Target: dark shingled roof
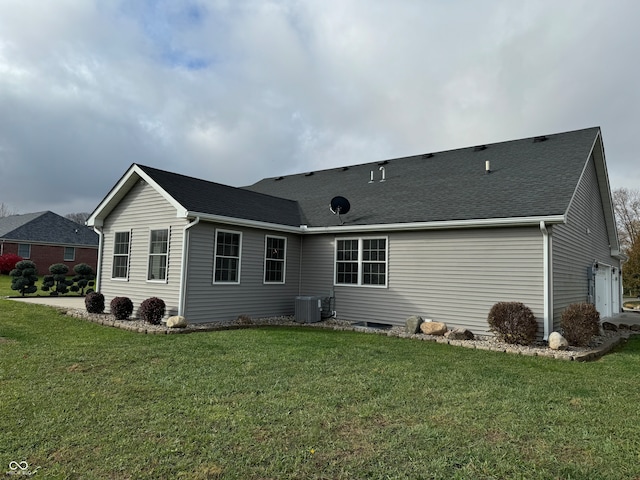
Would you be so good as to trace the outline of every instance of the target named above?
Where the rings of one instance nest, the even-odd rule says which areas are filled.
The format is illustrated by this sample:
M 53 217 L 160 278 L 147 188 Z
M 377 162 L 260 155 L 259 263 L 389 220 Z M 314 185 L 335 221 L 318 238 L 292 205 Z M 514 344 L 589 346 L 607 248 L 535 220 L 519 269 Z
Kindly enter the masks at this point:
M 99 241 L 98 234 L 89 228 L 49 211 L 9 216 L 0 219 L 0 238 L 13 241 L 55 244 L 56 245 L 98 246 Z
M 297 227 L 304 223 L 298 203 L 294 201 L 208 181 L 165 171 L 142 165 L 137 165 L 164 190 L 188 211 L 221 216 Z
M 355 225 L 488 219 L 561 215 L 566 212 L 599 131 L 597 127 L 570 132 L 485 145 L 485 149 L 472 147 L 345 167 L 289 176 L 266 178 L 245 189 L 298 201 L 310 227 L 332 226 L 340 223 L 328 208 L 333 196 L 345 196 L 351 203 L 351 211 L 341 217 L 346 225 Z M 380 182 L 382 172 L 378 169 L 384 163 L 386 181 Z M 490 160 L 491 174 L 485 174 L 485 163 Z M 371 170 L 374 172 L 374 183 L 369 183 Z

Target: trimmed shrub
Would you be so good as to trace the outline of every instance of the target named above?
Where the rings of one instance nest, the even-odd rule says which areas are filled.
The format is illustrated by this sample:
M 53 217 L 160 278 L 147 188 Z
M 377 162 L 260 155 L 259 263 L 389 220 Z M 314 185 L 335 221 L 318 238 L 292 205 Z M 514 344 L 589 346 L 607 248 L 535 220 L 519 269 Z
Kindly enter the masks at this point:
M 37 287 L 35 284 L 38 280 L 36 264 L 29 260 L 23 260 L 16 263 L 15 268 L 9 273 L 12 278 L 11 289 L 19 292 L 23 296 L 37 292 Z
M 110 303 L 110 311 L 113 316 L 118 320 L 127 320 L 131 315 L 133 311 L 133 304 L 131 300 L 127 297 L 114 297 Z
M 104 295 L 100 293 L 95 292 L 91 292 L 86 295 L 85 300 L 85 304 L 87 312 L 90 313 L 100 314 L 104 313 L 105 307 L 105 302 Z
M 600 334 L 600 315 L 593 304 L 585 303 L 575 303 L 568 306 L 563 312 L 561 318 L 561 326 L 563 335 L 571 345 L 578 346 L 587 346 L 594 336 Z
M 85 288 L 89 287 L 93 287 L 95 285 L 94 281 L 95 277 L 92 267 L 85 263 L 81 263 L 73 267 L 73 271 L 77 274 L 72 279 L 76 285 L 71 286 L 70 290 L 75 292 L 80 291 L 81 296 L 85 294 Z
M 147 299 L 142 302 L 138 311 L 139 317 L 148 323 L 156 325 L 160 323 L 165 313 L 165 302 L 161 299 L 156 297 L 152 297 Z
M 490 326 L 490 330 L 495 333 L 499 340 L 512 344 L 528 345 L 534 342 L 536 338 L 538 326 L 534 315 L 530 308 L 519 302 L 498 302 L 491 309 L 488 316 L 488 322 Z
M 67 279 L 66 274 L 68 273 L 69 269 L 67 265 L 58 263 L 60 264 L 54 264 L 49 267 L 50 275 L 43 276 L 43 284 L 40 290 L 49 291 L 49 295 L 55 296 L 69 292 L 69 287 L 73 285 L 73 280 Z
M 8 254 L 0 255 L 0 274 L 9 274 L 13 270 L 14 270 L 17 263 L 23 260 L 23 258 L 17 255 L 10 253 L 6 253 Z

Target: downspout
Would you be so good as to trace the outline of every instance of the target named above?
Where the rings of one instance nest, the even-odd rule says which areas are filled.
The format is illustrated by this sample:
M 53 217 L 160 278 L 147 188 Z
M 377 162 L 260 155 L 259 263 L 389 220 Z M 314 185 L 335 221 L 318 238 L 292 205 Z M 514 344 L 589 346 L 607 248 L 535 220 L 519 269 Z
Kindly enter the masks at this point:
M 101 276 L 102 270 L 103 245 L 104 234 L 102 227 L 93 226 L 93 229 L 99 236 L 98 256 L 97 261 L 97 267 L 95 285 L 95 291 L 98 292 L 100 291 Z
M 544 308 L 544 316 L 543 323 L 544 333 L 543 339 L 547 341 L 549 336 L 553 329 L 553 294 L 552 249 L 552 236 L 544 221 L 540 221 L 540 227 L 543 237 L 543 252 Z
M 184 316 L 186 301 L 186 283 L 188 263 L 189 229 L 200 222 L 200 217 L 198 216 L 183 228 L 183 234 L 182 238 L 183 242 L 182 249 L 182 258 L 181 263 L 182 263 L 180 279 L 178 311 L 178 315 Z

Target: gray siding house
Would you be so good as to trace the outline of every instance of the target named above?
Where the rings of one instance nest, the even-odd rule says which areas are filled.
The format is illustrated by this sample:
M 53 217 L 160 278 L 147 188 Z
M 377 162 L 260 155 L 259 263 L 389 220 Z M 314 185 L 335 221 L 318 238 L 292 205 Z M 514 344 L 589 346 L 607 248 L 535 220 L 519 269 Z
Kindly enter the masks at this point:
M 494 303 L 514 300 L 529 305 L 538 319 L 542 338 L 557 329 L 561 313 L 570 303 L 592 301 L 604 318 L 620 311 L 621 261 L 600 128 L 595 128 L 265 179 L 245 188 L 236 188 L 139 165 L 133 164 L 87 220 L 100 235 L 98 288 L 106 297 L 129 296 L 137 306 L 147 297 L 158 296 L 166 302 L 170 314 L 183 314 L 192 323 L 231 320 L 242 314 L 259 317 L 294 314 L 295 296 L 332 296 L 335 312 L 340 319 L 399 325 L 414 314 L 483 334 L 488 330 L 487 314 Z M 349 200 L 349 211 L 330 209 L 331 200 L 340 196 Z

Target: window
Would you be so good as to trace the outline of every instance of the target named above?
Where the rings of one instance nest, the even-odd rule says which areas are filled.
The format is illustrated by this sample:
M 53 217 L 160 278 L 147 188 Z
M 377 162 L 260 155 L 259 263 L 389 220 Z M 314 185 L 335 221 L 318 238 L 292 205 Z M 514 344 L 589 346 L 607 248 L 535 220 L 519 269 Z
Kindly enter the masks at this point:
M 164 229 L 162 230 L 151 230 L 150 235 L 149 260 L 148 273 L 148 280 L 162 281 L 166 281 L 167 277 L 168 252 L 169 236 L 169 229 Z
M 285 283 L 285 269 L 286 247 L 286 238 L 280 237 L 266 236 L 265 245 L 265 255 L 264 278 L 264 283 Z
M 18 256 L 22 257 L 24 259 L 29 259 L 31 256 L 31 245 L 29 244 L 19 244 L 18 247 Z
M 112 278 L 117 279 L 127 279 L 128 277 L 129 254 L 130 248 L 130 232 L 115 232 L 112 274 Z
M 219 283 L 239 283 L 240 279 L 240 270 L 241 234 L 236 232 L 217 230 L 216 237 L 214 257 L 214 282 Z
M 69 262 L 74 261 L 75 259 L 75 248 L 73 247 L 64 247 L 64 258 L 63 256 L 64 261 Z
M 335 283 L 343 285 L 378 286 L 383 287 L 387 285 L 387 238 L 360 238 L 358 239 L 340 239 L 336 241 L 336 257 Z

